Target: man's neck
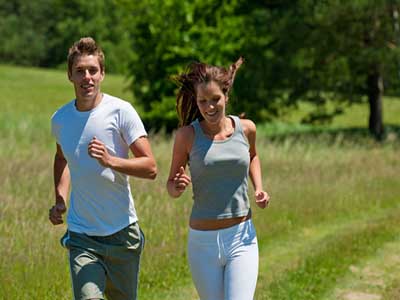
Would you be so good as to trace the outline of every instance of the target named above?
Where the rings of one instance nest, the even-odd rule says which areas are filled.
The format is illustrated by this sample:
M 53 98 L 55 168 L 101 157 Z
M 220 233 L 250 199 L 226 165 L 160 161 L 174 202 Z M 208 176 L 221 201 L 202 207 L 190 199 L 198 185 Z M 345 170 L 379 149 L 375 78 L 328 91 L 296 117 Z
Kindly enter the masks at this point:
M 97 106 L 99 105 L 102 100 L 103 96 L 103 93 L 99 92 L 95 97 L 91 99 L 89 98 L 83 98 L 77 97 L 75 103 L 75 105 L 78 111 L 89 111 L 93 109 Z

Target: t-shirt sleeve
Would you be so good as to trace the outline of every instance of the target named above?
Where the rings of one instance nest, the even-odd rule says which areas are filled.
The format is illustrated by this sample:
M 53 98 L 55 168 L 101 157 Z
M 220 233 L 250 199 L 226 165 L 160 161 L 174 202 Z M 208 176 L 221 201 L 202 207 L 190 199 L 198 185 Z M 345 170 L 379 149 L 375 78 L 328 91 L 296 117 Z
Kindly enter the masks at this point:
M 60 127 L 57 123 L 56 121 L 55 114 L 51 117 L 51 134 L 56 140 L 58 144 L 59 142 L 59 127 Z
M 120 112 L 120 128 L 122 136 L 127 144 L 130 145 L 140 137 L 148 135 L 144 127 L 143 123 L 138 114 L 131 104 L 129 103 L 123 107 Z

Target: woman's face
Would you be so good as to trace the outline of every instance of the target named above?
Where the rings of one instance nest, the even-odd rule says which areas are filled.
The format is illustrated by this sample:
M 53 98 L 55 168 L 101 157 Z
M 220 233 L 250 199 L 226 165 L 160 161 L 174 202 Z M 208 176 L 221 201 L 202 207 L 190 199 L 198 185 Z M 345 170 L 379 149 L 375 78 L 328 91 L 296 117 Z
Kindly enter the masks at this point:
M 206 83 L 202 83 L 196 86 L 196 102 L 202 116 L 203 116 L 204 120 L 210 123 L 217 123 L 225 117 L 225 108 L 228 98 L 222 91 L 218 84 L 213 81 Z

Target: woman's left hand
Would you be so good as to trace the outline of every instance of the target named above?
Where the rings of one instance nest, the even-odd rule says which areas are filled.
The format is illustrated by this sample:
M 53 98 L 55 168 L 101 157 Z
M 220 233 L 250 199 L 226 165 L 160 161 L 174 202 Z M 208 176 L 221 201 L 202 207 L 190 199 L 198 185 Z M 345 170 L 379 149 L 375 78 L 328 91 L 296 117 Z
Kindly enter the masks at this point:
M 264 191 L 256 191 L 255 194 L 256 203 L 260 208 L 264 208 L 268 206 L 270 199 L 270 197 L 268 193 Z

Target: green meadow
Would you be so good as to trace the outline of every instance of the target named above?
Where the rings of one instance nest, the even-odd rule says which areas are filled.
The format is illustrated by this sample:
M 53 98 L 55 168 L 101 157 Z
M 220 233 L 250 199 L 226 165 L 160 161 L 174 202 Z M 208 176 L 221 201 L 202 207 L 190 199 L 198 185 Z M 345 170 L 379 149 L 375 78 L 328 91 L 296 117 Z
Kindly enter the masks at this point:
M 364 129 L 368 115 L 367 105 L 352 106 L 329 126 L 313 127 L 298 124 L 299 116 L 310 108 L 302 104 L 299 110 L 274 124 L 259 124 L 257 145 L 262 164 L 264 185 L 272 197 L 270 206 L 264 210 L 259 209 L 252 203 L 254 220 L 258 236 L 260 252 L 260 265 L 256 299 L 319 300 L 373 300 L 400 299 L 400 103 L 398 98 L 384 98 L 384 119 L 389 129 L 385 140 L 379 143 L 370 138 Z M 52 167 L 55 143 L 50 134 L 49 119 L 58 107 L 73 98 L 73 89 L 63 71 L 0 66 L 0 300 L 53 299 L 72 299 L 71 286 L 66 252 L 58 242 L 66 229 L 65 225 L 53 226 L 48 220 L 48 210 L 53 203 L 53 190 Z M 131 178 L 131 182 L 141 225 L 146 235 L 146 245 L 142 260 L 139 291 L 140 299 L 192 300 L 197 299 L 186 260 L 187 223 L 191 207 L 191 194 L 189 189 L 179 200 L 168 197 L 165 187 L 171 157 L 172 137 L 165 134 L 152 134 L 150 138 L 159 169 L 158 178 L 154 181 Z M 103 91 L 135 102 L 126 87 L 128 83 L 123 77 L 107 75 L 103 84 Z

